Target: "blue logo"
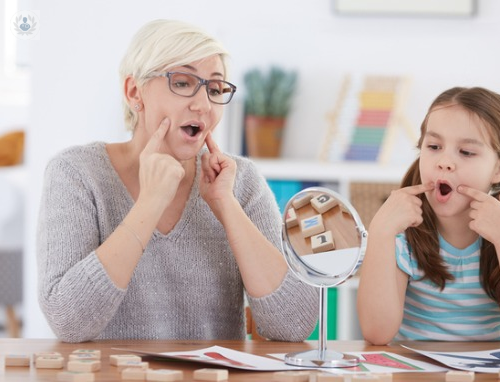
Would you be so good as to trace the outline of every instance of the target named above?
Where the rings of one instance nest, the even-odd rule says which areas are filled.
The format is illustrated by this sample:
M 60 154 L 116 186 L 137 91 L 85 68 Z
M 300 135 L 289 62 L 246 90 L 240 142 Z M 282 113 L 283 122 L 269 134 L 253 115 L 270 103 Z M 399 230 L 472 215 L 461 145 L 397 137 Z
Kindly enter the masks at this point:
M 11 30 L 18 38 L 25 39 L 32 39 L 38 35 L 39 31 L 39 16 L 36 11 L 18 11 L 12 18 Z

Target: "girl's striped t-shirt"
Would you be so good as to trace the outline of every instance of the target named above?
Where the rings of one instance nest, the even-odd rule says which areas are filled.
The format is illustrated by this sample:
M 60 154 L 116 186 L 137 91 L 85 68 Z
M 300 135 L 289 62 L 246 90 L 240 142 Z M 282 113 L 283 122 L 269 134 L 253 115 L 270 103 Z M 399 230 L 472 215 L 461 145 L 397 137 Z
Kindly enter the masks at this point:
M 396 236 L 396 256 L 398 267 L 409 276 L 405 300 L 403 321 L 395 340 L 477 341 L 500 340 L 500 309 L 498 304 L 487 295 L 481 285 L 479 275 L 479 267 L 481 238 L 465 249 L 458 249 L 452 246 L 439 235 L 440 255 L 448 266 L 448 270 L 456 279 L 448 282 L 443 290 L 427 279 L 422 280 L 423 273 L 418 267 L 417 262 L 410 249 L 404 234 Z

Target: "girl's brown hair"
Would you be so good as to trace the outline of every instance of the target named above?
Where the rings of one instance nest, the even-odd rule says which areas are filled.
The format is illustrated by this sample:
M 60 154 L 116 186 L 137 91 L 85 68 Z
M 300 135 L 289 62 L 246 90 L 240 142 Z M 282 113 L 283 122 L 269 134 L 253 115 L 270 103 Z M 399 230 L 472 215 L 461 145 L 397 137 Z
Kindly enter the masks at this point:
M 421 149 L 422 142 L 426 132 L 428 118 L 431 112 L 437 108 L 454 105 L 460 106 L 472 114 L 480 118 L 487 128 L 493 149 L 500 155 L 500 95 L 484 88 L 477 87 L 471 88 L 456 87 L 445 91 L 436 98 L 429 108 L 426 116 L 421 125 L 420 136 L 417 147 Z M 439 244 L 435 213 L 430 206 L 424 194 L 420 195 L 422 201 L 423 223 L 416 227 L 407 228 L 405 232 L 410 247 L 417 261 L 419 269 L 423 271 L 424 279 L 428 279 L 444 290 L 446 281 L 455 279 L 447 269 L 447 265 L 439 255 Z M 483 238 L 480 257 L 480 281 L 485 291 L 491 298 L 500 303 L 500 272 L 498 259 L 494 245 Z M 402 180 L 401 187 L 416 185 L 422 183 L 419 168 L 419 157 L 410 167 Z M 492 193 L 496 193 L 500 188 L 500 184 L 492 184 Z

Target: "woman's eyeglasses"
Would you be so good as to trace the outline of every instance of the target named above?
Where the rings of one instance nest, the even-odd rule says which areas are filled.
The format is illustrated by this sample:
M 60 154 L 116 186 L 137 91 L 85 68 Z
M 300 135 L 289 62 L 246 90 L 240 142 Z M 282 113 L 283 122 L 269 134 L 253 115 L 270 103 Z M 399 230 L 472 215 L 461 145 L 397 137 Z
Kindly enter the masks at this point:
M 206 86 L 206 90 L 209 100 L 214 103 L 224 105 L 230 102 L 237 88 L 236 86 L 226 81 L 213 79 L 207 80 L 193 74 L 184 72 L 166 72 L 164 73 L 154 73 L 149 77 L 166 77 L 168 80 L 169 88 L 174 94 L 185 97 L 193 97 L 203 85 Z

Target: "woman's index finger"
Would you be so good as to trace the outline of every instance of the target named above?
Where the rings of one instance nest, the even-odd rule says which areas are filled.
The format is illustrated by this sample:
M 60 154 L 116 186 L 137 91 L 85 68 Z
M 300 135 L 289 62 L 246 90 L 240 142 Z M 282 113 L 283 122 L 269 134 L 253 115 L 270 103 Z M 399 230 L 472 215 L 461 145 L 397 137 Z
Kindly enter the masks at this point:
M 219 147 L 218 146 L 212 136 L 211 132 L 209 132 L 206 137 L 205 140 L 207 147 L 210 153 L 219 153 L 220 151 Z
M 150 138 L 143 151 L 149 153 L 157 152 L 165 136 L 169 129 L 170 125 L 170 120 L 166 117 L 160 124 L 157 130 L 153 134 Z

